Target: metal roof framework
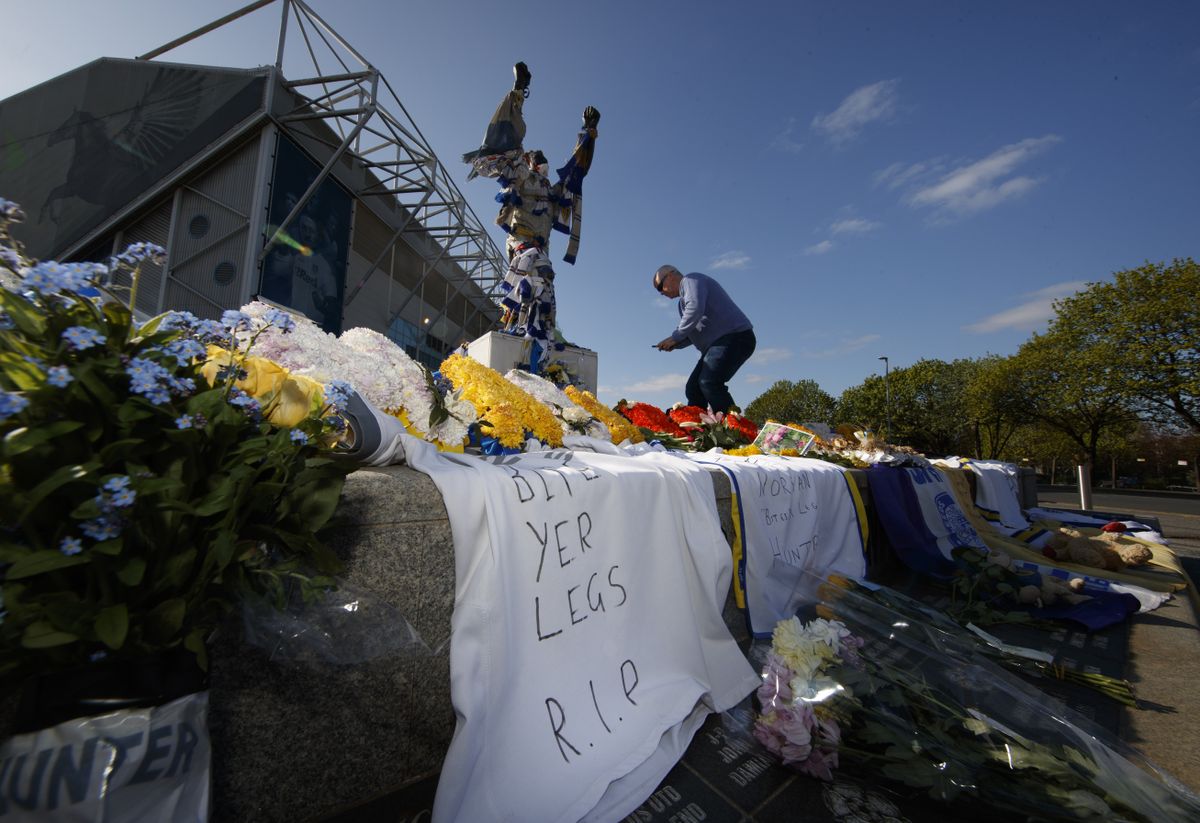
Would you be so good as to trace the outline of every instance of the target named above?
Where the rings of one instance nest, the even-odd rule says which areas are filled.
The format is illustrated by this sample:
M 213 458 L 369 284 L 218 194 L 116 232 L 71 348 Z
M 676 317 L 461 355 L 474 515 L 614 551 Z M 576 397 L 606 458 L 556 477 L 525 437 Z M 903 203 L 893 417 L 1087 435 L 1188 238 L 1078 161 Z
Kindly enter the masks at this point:
M 136 58 L 149 61 L 277 1 L 282 7 L 275 66 L 287 89 L 300 98 L 300 104 L 276 120 L 286 134 L 300 122 L 321 120 L 341 141 L 327 143 L 332 152 L 321 171 L 277 229 L 280 234 L 290 226 L 338 162 L 348 155 L 367 168 L 369 184 L 354 193 L 359 198 L 393 198 L 403 211 L 402 222 L 368 270 L 346 291 L 345 304 L 350 305 L 404 233 L 422 234 L 435 241 L 436 251 L 423 241 L 410 244 L 423 260 L 422 274 L 404 302 L 394 312 L 389 322 L 398 317 L 423 288 L 426 280 L 444 260 L 454 264 L 464 273 L 462 279 L 447 278 L 451 283 L 473 281 L 492 302 L 501 296 L 500 286 L 507 266 L 505 259 L 385 77 L 302 0 L 259 0 Z M 289 37 L 302 41 L 308 61 L 301 63 L 298 80 L 286 80 L 285 50 Z M 317 139 L 311 131 L 302 133 L 305 141 Z M 435 322 L 445 314 L 448 304 L 430 322 Z M 478 305 L 465 323 L 481 312 Z M 269 243 L 259 255 L 260 263 L 267 253 Z

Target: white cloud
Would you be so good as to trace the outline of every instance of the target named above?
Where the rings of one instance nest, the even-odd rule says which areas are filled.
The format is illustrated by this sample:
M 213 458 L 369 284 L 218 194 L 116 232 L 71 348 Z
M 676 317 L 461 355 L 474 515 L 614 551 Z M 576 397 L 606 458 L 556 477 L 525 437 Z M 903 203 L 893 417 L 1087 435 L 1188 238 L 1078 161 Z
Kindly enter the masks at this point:
M 882 225 L 878 222 L 860 218 L 849 218 L 834 222 L 830 229 L 833 235 L 850 234 L 861 234 L 873 231 Z
M 751 261 L 751 257 L 743 252 L 739 251 L 729 251 L 720 255 L 709 264 L 709 268 L 714 270 L 725 269 L 745 269 Z
M 763 364 L 785 360 L 792 358 L 792 352 L 785 348 L 771 347 L 757 348 L 748 362 L 759 364 Z
M 1053 301 L 1068 296 L 1086 287 L 1087 283 L 1083 281 L 1070 281 L 1049 286 L 1040 290 L 1023 295 L 1027 300 L 1018 306 L 995 313 L 976 322 L 962 327 L 964 331 L 982 334 L 1008 329 L 1031 331 L 1040 327 L 1054 316 Z
M 827 239 L 806 248 L 804 253 L 807 255 L 819 255 L 827 253 L 834 248 L 834 243 Z
M 754 385 L 766 382 L 771 379 L 764 375 L 753 374 L 745 376 L 744 383 L 748 385 Z
M 796 140 L 794 136 L 796 129 L 796 117 L 790 117 L 786 128 L 779 134 L 773 138 L 770 144 L 770 148 L 791 153 L 799 153 L 803 148 L 804 144 Z
M 909 184 L 919 178 L 926 177 L 939 172 L 944 168 L 944 160 L 939 159 L 909 164 L 895 163 L 875 174 L 875 185 L 884 185 L 889 189 L 893 190 Z
M 1062 138 L 1052 134 L 1037 138 L 1030 138 L 1002 147 L 983 159 L 956 168 L 931 185 L 918 189 L 908 199 L 912 205 L 932 207 L 947 216 L 961 216 L 981 211 L 1022 195 L 1038 185 L 1042 181 L 1028 176 L 1013 176 L 1017 168 L 1027 162 L 1035 155 L 1060 142 Z
M 623 390 L 628 393 L 649 392 L 682 390 L 688 380 L 688 375 L 672 373 L 649 378 L 627 386 Z
M 806 359 L 820 359 L 844 355 L 861 349 L 881 338 L 879 334 L 869 334 L 858 337 L 839 341 L 828 347 L 821 349 L 802 349 L 799 354 Z
M 889 119 L 896 111 L 898 79 L 882 81 L 859 88 L 846 97 L 835 111 L 828 114 L 819 114 L 812 120 L 812 128 L 835 144 L 841 144 L 854 139 L 869 123 Z

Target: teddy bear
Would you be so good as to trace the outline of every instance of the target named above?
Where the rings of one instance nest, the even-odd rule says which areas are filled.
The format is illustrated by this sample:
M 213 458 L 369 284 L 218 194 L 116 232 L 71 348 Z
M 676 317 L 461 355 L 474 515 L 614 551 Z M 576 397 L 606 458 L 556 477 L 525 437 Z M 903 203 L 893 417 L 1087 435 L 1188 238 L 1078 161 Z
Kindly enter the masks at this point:
M 1014 595 L 1018 603 L 1040 607 L 1053 605 L 1061 601 L 1074 605 L 1092 598 L 1082 593 L 1084 582 L 1082 578 L 1074 578 L 1068 581 L 1062 581 L 1050 575 L 1039 575 L 1040 586 L 1031 584 L 1019 587 Z M 1002 551 L 991 551 L 987 556 L 987 562 L 1005 569 L 1016 572 L 1012 559 Z
M 1113 532 L 1106 533 L 1093 537 L 1086 536 L 1074 529 L 1063 527 L 1046 542 L 1042 553 L 1051 559 L 1062 560 L 1109 571 L 1120 571 L 1129 566 L 1142 565 L 1152 558 L 1150 548 L 1140 543 L 1123 541 L 1121 534 Z

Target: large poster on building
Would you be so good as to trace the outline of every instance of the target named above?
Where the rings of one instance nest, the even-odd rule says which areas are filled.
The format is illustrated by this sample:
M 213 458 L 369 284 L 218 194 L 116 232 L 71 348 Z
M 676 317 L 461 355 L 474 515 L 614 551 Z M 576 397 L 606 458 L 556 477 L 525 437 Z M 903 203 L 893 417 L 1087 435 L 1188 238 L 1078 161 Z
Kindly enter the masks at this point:
M 272 182 L 267 231 L 268 252 L 264 260 L 260 293 L 262 297 L 300 312 L 331 334 L 340 334 L 342 325 L 342 307 L 347 266 L 351 207 L 351 196 L 328 177 L 289 224 L 282 224 L 320 172 L 320 167 L 287 138 L 280 136 Z
M 103 58 L 0 102 L 0 196 L 21 203 L 28 218 L 13 232 L 35 258 L 57 256 L 263 107 L 265 73 Z

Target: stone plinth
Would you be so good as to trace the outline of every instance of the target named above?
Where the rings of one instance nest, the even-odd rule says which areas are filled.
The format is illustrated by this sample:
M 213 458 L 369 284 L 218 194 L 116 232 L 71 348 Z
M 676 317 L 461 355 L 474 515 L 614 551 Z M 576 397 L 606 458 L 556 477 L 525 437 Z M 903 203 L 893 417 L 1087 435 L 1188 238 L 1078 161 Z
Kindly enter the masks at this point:
M 407 619 L 430 647 L 431 653 L 387 656 L 355 665 L 300 665 L 272 661 L 264 650 L 243 644 L 239 624 L 224 628 L 211 648 L 211 732 L 213 752 L 213 821 L 304 821 L 394 788 L 439 769 L 456 722 L 450 700 L 448 642 L 454 593 L 453 541 L 442 497 L 429 477 L 404 467 L 359 470 L 348 477 L 342 502 L 324 537 L 345 563 L 345 582 L 395 609 Z

